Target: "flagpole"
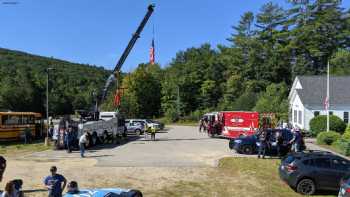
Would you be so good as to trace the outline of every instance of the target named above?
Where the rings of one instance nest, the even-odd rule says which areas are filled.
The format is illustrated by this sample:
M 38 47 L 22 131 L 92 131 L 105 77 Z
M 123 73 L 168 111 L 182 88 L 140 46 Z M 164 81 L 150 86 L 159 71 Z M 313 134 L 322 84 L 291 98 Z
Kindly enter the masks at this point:
M 329 62 L 328 60 L 327 69 L 327 105 L 326 103 L 327 107 L 327 133 L 329 130 L 330 123 L 329 119 L 330 121 L 329 112 L 330 103 L 329 92 L 329 82 L 330 78 L 329 74 L 330 76 L 329 69 Z

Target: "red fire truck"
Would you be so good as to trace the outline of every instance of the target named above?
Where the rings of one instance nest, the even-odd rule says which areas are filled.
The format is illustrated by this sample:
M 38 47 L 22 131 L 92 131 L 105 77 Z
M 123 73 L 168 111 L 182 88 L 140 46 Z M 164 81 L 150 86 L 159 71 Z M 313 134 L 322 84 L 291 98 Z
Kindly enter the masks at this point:
M 219 113 L 219 119 L 221 126 L 222 135 L 229 138 L 236 138 L 242 136 L 248 136 L 252 135 L 256 132 L 259 127 L 259 113 L 257 112 L 232 111 L 231 111 L 225 111 Z
M 242 136 L 248 136 L 252 135 L 256 132 L 259 127 L 259 112 L 229 111 L 224 111 L 220 112 L 214 112 L 203 115 L 209 121 L 209 126 L 208 131 L 211 136 L 217 135 L 221 135 L 228 138 L 236 138 Z

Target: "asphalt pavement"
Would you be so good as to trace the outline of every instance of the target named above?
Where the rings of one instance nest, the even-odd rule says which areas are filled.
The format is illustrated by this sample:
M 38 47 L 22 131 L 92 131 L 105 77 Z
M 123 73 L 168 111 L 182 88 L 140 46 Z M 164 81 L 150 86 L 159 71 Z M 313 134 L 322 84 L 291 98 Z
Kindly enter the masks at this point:
M 190 126 L 174 126 L 170 125 L 165 130 L 156 134 L 156 141 L 152 141 L 149 136 L 129 136 L 129 140 L 120 145 L 109 144 L 99 146 L 93 149 L 87 150 L 86 157 L 89 158 L 93 158 L 97 160 L 96 166 L 117 167 L 184 167 L 207 166 L 216 166 L 218 160 L 223 157 L 228 156 L 232 156 L 233 152 L 228 147 L 228 140 L 220 138 L 211 138 L 205 133 L 200 133 L 196 127 Z M 74 151 L 73 153 L 69 154 L 64 151 L 58 151 L 48 150 L 50 151 L 39 152 L 28 156 L 32 158 L 44 158 L 47 160 L 55 160 L 63 158 L 70 158 L 79 157 L 79 151 Z

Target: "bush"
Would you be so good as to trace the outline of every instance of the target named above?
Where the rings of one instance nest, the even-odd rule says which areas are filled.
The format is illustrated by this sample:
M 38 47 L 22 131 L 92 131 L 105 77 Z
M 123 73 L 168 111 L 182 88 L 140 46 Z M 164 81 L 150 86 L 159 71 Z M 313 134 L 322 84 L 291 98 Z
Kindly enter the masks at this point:
M 342 138 L 340 139 L 339 139 L 332 144 L 332 146 L 336 149 L 337 149 L 338 152 L 346 156 L 349 156 L 350 154 L 350 140 L 347 140 L 343 138 Z
M 168 109 L 167 109 L 165 113 L 165 118 L 166 116 L 167 121 L 171 122 L 175 122 L 177 121 L 179 117 L 178 116 L 177 110 L 174 108 L 170 108 Z
M 310 124 L 310 128 L 313 135 L 316 136 L 317 136 L 319 132 L 326 131 L 327 127 L 327 116 L 325 115 L 321 115 L 311 119 Z M 346 124 L 338 117 L 334 115 L 331 115 L 330 118 L 330 129 L 331 131 L 335 131 L 342 134 L 344 131 L 346 127 Z
M 349 124 L 346 129 L 343 135 L 342 134 L 342 138 L 350 141 L 350 124 Z
M 330 132 L 323 131 L 325 132 L 320 132 L 317 136 L 317 143 L 319 144 L 323 144 L 330 145 L 334 142 L 341 138 L 341 135 L 338 133 L 334 131 L 328 131 Z

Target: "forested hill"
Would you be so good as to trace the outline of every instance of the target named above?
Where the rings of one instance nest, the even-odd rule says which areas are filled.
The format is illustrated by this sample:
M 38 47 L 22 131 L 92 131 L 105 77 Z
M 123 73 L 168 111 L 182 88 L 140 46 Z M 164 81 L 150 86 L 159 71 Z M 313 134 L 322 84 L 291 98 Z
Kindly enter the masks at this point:
M 195 120 L 203 113 L 216 110 L 255 110 L 261 112 L 276 112 L 279 118 L 287 119 L 288 103 L 287 97 L 292 83 L 296 75 L 326 75 L 327 62 L 330 61 L 332 75 L 350 75 L 350 18 L 349 9 L 343 8 L 340 0 L 311 0 L 305 1 L 289 0 L 289 5 L 284 8 L 277 4 L 271 2 L 261 6 L 260 10 L 256 13 L 250 12 L 243 13 L 240 21 L 233 25 L 231 36 L 227 38 L 231 44 L 222 46 L 212 46 L 208 44 L 179 51 L 170 63 L 163 69 L 157 68 L 157 66 L 141 65 L 123 80 L 123 86 L 127 88 L 123 97 L 122 108 L 128 116 L 145 117 L 164 115 L 172 120 L 182 118 Z M 161 89 L 161 93 L 153 92 L 145 96 L 145 92 Z
M 50 67 L 55 69 L 50 71 L 50 95 L 49 99 L 50 103 L 50 114 L 69 114 L 73 113 L 75 109 L 85 109 L 92 106 L 93 100 L 91 94 L 94 90 L 100 90 L 109 74 L 109 71 L 101 67 L 72 63 L 52 58 L 44 57 L 16 51 L 0 48 L 0 110 L 24 111 L 45 112 L 46 94 L 46 69 Z

